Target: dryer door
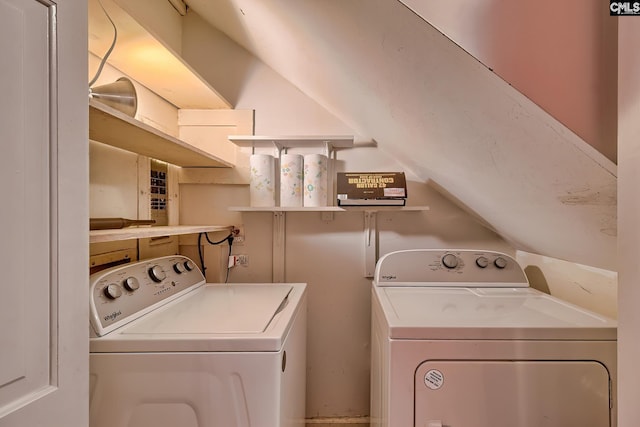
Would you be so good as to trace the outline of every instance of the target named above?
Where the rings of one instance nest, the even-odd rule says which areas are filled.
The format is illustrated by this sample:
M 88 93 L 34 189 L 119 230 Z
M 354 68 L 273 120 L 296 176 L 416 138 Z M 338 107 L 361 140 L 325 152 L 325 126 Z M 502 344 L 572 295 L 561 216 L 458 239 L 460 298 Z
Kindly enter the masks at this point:
M 610 427 L 610 380 L 608 371 L 601 363 L 590 361 L 459 361 L 426 361 L 417 368 L 415 380 L 415 426 L 480 427 L 580 427 L 589 426 Z

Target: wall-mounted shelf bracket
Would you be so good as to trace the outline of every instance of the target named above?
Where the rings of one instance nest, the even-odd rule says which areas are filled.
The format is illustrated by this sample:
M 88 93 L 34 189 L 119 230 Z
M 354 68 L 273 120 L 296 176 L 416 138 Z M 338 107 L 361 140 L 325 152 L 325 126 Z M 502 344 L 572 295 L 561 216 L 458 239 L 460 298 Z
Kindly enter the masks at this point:
M 273 255 L 272 258 L 272 281 L 275 283 L 282 283 L 285 279 L 285 238 L 286 216 L 285 212 L 279 211 L 275 211 L 273 214 L 273 237 L 272 251 Z
M 364 210 L 364 217 L 364 277 L 373 277 L 375 272 L 375 267 L 377 259 L 377 212 L 373 210 Z

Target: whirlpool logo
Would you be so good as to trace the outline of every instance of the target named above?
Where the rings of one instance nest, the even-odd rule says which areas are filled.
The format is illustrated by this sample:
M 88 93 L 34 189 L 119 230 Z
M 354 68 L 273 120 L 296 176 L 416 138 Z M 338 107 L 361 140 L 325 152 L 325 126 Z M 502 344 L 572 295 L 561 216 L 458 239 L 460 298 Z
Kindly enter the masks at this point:
M 640 15 L 640 1 L 614 1 L 610 0 L 610 16 L 619 16 Z
M 112 321 L 114 320 L 122 314 L 123 313 L 119 310 L 118 310 L 104 316 L 104 320 L 107 321 Z

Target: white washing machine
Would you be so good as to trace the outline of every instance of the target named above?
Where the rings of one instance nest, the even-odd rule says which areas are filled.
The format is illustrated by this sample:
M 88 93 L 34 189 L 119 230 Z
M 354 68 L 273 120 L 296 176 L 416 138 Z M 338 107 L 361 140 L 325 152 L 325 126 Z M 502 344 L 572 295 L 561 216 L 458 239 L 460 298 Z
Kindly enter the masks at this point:
M 616 406 L 616 325 L 614 321 L 532 289 L 523 271 L 513 258 L 501 253 L 479 250 L 407 250 L 387 254 L 378 261 L 373 285 L 372 318 L 371 426 L 395 427 L 608 427 L 617 425 Z
M 182 256 L 169 256 L 113 268 L 91 275 L 90 404 L 90 427 L 216 427 L 257 426 L 264 427 L 304 427 L 305 409 L 306 337 L 306 284 L 207 284 L 201 272 L 191 260 Z

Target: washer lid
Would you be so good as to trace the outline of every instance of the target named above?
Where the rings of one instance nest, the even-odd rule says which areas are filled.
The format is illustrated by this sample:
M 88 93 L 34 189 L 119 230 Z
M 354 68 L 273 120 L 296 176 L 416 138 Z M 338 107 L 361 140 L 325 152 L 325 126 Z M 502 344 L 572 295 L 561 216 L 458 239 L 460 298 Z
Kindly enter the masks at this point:
M 137 334 L 257 334 L 264 332 L 291 290 L 292 286 L 275 284 L 265 285 L 256 284 L 239 286 L 230 285 L 224 286 L 204 286 L 200 292 L 195 292 L 187 295 L 178 302 L 145 317 L 123 331 L 122 335 Z
M 581 339 L 616 340 L 616 322 L 612 320 L 570 304 L 531 288 L 439 288 L 391 287 L 389 288 L 374 288 L 389 324 L 391 338 L 428 339 Z
M 267 283 L 263 284 L 206 284 L 101 337 L 91 337 L 89 350 L 93 353 L 132 352 L 269 352 L 281 350 L 290 331 L 304 306 L 306 285 L 301 283 L 286 283 L 278 284 Z

